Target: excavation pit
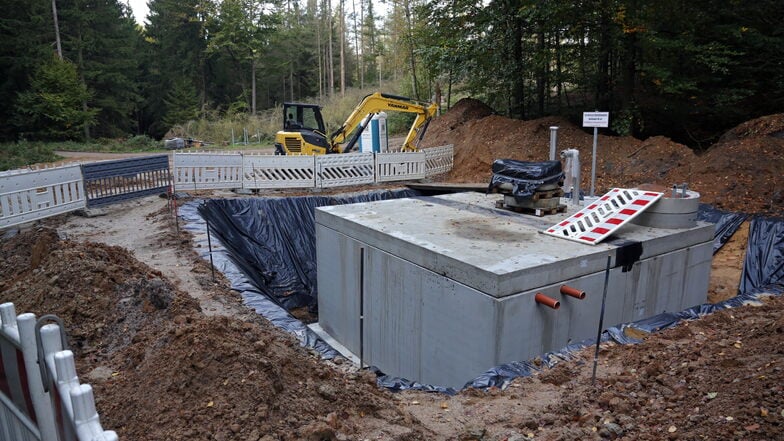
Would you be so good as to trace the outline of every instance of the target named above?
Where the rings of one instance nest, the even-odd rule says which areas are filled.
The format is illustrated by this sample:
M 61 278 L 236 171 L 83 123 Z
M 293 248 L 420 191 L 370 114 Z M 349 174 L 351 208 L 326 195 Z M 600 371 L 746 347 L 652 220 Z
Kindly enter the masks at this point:
M 585 245 L 541 234 L 545 229 L 575 213 L 577 209 L 541 218 L 506 212 L 495 208 L 499 195 L 461 194 L 409 198 L 317 208 L 315 213 L 319 320 L 315 330 L 350 356 L 392 375 L 427 384 L 459 388 L 486 370 L 505 363 L 528 359 L 596 336 L 608 257 L 610 266 L 604 327 L 639 320 L 664 312 L 674 312 L 705 302 L 710 273 L 714 225 L 700 222 L 689 228 L 669 229 L 627 225 L 598 245 Z M 558 302 L 558 309 L 536 301 L 537 293 Z M 563 294 L 563 285 L 586 293 L 584 297 Z

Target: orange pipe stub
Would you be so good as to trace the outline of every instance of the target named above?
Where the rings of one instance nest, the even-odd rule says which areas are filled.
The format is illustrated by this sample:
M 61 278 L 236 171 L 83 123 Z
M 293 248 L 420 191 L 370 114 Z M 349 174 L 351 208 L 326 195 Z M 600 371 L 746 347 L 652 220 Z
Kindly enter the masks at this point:
M 542 304 L 556 310 L 560 308 L 560 302 L 552 298 L 541 293 L 537 292 L 534 297 L 536 303 Z
M 585 298 L 586 294 L 585 292 L 569 286 L 567 285 L 562 285 L 560 288 L 560 293 L 564 295 L 570 296 L 581 300 Z

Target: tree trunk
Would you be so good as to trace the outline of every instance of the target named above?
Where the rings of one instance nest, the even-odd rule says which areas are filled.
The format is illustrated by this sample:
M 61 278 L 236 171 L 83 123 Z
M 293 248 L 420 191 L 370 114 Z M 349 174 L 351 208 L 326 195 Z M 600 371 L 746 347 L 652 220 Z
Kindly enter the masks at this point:
M 361 69 L 360 49 L 359 44 L 359 34 L 361 30 L 357 25 L 356 0 L 352 0 L 352 7 L 354 27 L 354 35 L 355 49 L 357 68 L 357 78 L 360 84 L 360 90 L 364 87 Z M 364 0 L 360 0 L 361 3 Z
M 327 0 L 328 7 L 327 10 L 328 18 L 327 22 L 328 28 L 328 58 L 327 62 L 328 72 L 328 86 L 329 96 L 334 96 L 335 92 L 334 89 L 334 70 L 333 47 L 333 21 L 331 5 L 331 0 Z
M 78 47 L 77 58 L 79 73 L 80 80 L 83 86 L 87 89 L 87 87 L 84 75 L 83 43 L 82 38 L 81 31 L 78 31 L 77 36 Z M 90 128 L 88 124 L 85 124 L 83 129 L 84 133 L 85 140 L 90 140 Z M 82 101 L 82 110 L 86 112 L 88 111 L 87 99 L 86 99 Z
M 563 83 L 561 52 L 560 37 L 560 32 L 556 29 L 554 39 L 555 54 L 556 74 L 556 84 L 557 106 L 558 113 L 561 114 L 562 108 L 562 101 L 561 97 L 564 92 Z
M 537 90 L 538 112 L 538 116 L 542 117 L 545 113 L 546 85 L 547 79 L 547 68 L 546 43 L 545 34 L 543 29 L 544 25 L 540 22 L 540 30 L 537 36 L 538 57 L 537 76 L 537 80 L 536 84 Z
M 410 0 L 404 0 L 404 11 L 406 19 L 408 44 L 412 82 L 412 89 L 414 98 L 419 99 L 416 71 L 415 52 L 413 32 L 413 25 L 411 15 L 411 11 Z
M 56 4 L 56 0 L 52 0 L 53 19 L 55 32 L 56 44 L 57 53 L 60 60 L 64 59 L 63 58 L 61 42 L 60 35 L 57 10 Z
M 345 48 L 345 14 L 344 12 L 345 0 L 340 0 L 339 26 L 340 30 L 339 32 L 340 44 L 340 79 L 341 97 L 345 96 L 346 80 Z
M 251 114 L 255 116 L 256 114 L 256 61 L 255 57 L 251 59 L 251 96 Z
M 523 61 L 523 20 L 519 18 L 513 18 L 511 24 L 513 27 L 513 43 L 512 51 L 514 59 L 513 63 L 514 69 L 514 74 L 512 82 L 512 89 L 510 109 L 511 116 L 519 118 L 525 118 L 525 86 L 524 82 L 525 76 Z
M 289 91 L 290 99 L 291 101 L 295 101 L 294 94 L 294 80 L 293 63 L 289 63 Z
M 319 96 L 320 100 L 324 95 L 324 89 L 323 80 L 324 76 L 323 59 L 322 53 L 321 34 L 321 20 L 320 18 L 316 20 L 317 22 L 317 47 L 318 69 Z M 323 13 L 323 6 L 322 11 Z

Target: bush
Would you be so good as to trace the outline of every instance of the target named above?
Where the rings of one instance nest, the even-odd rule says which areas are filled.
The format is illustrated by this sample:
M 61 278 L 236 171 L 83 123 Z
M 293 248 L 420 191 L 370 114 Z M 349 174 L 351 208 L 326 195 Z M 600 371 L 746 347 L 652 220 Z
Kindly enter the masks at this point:
M 19 168 L 39 163 L 50 162 L 54 162 L 61 158 L 54 153 L 54 144 L 36 143 L 22 141 L 18 143 L 8 143 L 0 144 L 0 171 Z

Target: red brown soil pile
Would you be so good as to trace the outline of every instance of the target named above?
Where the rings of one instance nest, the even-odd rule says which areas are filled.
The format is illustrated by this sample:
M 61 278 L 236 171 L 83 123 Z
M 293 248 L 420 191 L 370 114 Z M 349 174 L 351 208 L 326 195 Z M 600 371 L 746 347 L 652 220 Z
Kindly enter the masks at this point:
M 128 347 L 142 328 L 159 327 L 178 314 L 199 312 L 199 308 L 194 300 L 178 293 L 169 281 L 159 272 L 139 262 L 126 249 L 97 244 L 83 243 L 61 240 L 52 229 L 25 232 L 1 244 L 0 261 L 7 262 L 0 270 L 0 289 L 3 301 L 14 302 L 18 313 L 31 312 L 37 315 L 55 314 L 64 321 L 72 348 L 78 354 L 91 354 L 92 358 L 110 356 L 114 351 Z
M 568 365 L 542 376 L 541 381 L 562 384 L 563 393 L 557 405 L 549 406 L 548 411 L 560 417 L 553 424 L 558 433 L 569 434 L 576 439 L 594 438 L 591 426 L 600 428 L 599 435 L 603 437 L 642 440 L 683 439 L 781 439 L 784 401 L 784 368 L 780 362 L 784 356 L 784 320 L 781 315 L 784 305 L 784 296 L 767 299 L 762 306 L 748 306 L 716 313 L 701 320 L 687 323 L 647 338 L 643 344 L 611 347 L 599 357 L 621 370 L 603 377 L 594 389 L 586 378 L 573 375 L 571 382 L 562 381 L 559 370 L 568 371 Z
M 173 286 L 162 274 L 137 261 L 128 251 L 118 247 L 61 240 L 53 230 L 28 231 L 3 242 L 0 248 L 0 300 L 14 302 L 19 313 L 56 314 L 65 322 L 82 381 L 93 384 L 103 425 L 116 431 L 123 440 L 236 439 L 250 440 L 287 439 L 336 439 L 337 435 L 348 436 L 359 430 L 391 439 L 426 439 L 421 428 L 401 414 L 389 393 L 376 387 L 373 376 L 347 374 L 319 361 L 319 357 L 300 347 L 298 342 L 257 317 L 248 323 L 237 319 L 204 317 L 194 300 Z
M 784 112 L 778 114 L 768 115 L 745 122 L 728 131 L 720 138 L 719 143 L 740 139 L 765 137 L 766 136 L 777 138 L 784 138 Z
M 686 146 L 659 136 L 642 141 L 632 137 L 599 136 L 598 143 L 596 192 L 601 193 L 613 187 L 632 187 L 646 183 L 658 184 L 667 187 L 685 182 L 702 194 L 702 200 L 722 208 L 759 213 L 778 214 L 784 207 L 784 182 L 779 173 L 784 167 L 784 113 L 750 121 L 732 130 L 717 144 L 698 157 Z M 549 157 L 549 126 L 558 126 L 558 149 L 577 148 L 581 156 L 582 189 L 590 189 L 592 135 L 561 117 L 548 117 L 526 121 L 516 120 L 488 113 L 487 106 L 476 100 L 463 101 L 431 124 L 423 145 L 430 146 L 453 144 L 455 149 L 454 169 L 442 179 L 452 182 L 490 182 L 492 162 L 496 159 L 514 159 L 526 161 L 541 161 Z

